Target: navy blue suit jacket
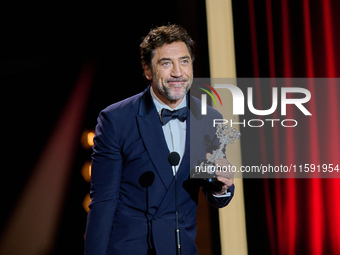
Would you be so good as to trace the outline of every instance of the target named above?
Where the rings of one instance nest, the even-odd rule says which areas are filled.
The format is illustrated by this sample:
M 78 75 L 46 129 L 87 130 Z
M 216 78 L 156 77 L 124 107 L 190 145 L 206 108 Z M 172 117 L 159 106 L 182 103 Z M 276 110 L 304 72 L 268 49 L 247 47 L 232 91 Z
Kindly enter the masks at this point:
M 175 239 L 175 189 L 173 172 L 167 159 L 169 152 L 164 136 L 160 119 L 152 100 L 149 87 L 144 92 L 110 106 L 103 110 L 99 115 L 94 142 L 92 161 L 91 192 L 91 202 L 87 222 L 85 245 L 85 254 L 89 255 L 102 254 L 131 254 L 146 255 L 148 249 L 152 248 L 160 255 L 174 255 L 176 250 Z M 212 124 L 212 118 L 221 118 L 220 114 L 215 110 L 208 108 L 208 114 L 203 118 L 200 113 L 200 101 L 194 97 L 188 96 L 190 111 L 187 120 L 187 129 L 185 153 L 178 171 L 177 183 L 178 195 L 179 225 L 181 236 L 182 254 L 188 255 L 198 254 L 195 243 L 196 231 L 196 215 L 199 187 L 196 182 L 190 180 L 190 147 L 195 149 L 198 158 L 204 159 L 206 152 L 204 148 L 203 139 L 190 139 L 190 125 L 195 125 L 195 129 Z M 204 191 L 209 202 L 216 207 L 222 207 L 227 205 L 232 197 L 222 198 L 216 198 L 208 191 Z M 147 189 L 141 180 L 145 172 L 152 172 L 154 180 L 150 179 L 151 185 Z M 210 137 L 214 136 L 215 129 L 210 128 Z M 229 190 L 233 195 L 234 185 Z

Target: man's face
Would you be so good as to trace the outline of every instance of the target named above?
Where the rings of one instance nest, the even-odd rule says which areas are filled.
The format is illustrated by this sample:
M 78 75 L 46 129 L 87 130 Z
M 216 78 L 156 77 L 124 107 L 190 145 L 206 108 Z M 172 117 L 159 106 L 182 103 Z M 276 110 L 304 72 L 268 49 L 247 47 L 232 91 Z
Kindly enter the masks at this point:
M 174 42 L 170 44 L 166 44 L 154 50 L 154 55 L 152 59 L 152 70 L 145 66 L 144 69 L 146 77 L 150 80 L 152 76 L 151 84 L 156 95 L 166 104 L 173 108 L 180 104 L 187 92 L 190 88 L 192 83 L 193 77 L 192 62 L 190 54 L 185 43 L 183 42 Z

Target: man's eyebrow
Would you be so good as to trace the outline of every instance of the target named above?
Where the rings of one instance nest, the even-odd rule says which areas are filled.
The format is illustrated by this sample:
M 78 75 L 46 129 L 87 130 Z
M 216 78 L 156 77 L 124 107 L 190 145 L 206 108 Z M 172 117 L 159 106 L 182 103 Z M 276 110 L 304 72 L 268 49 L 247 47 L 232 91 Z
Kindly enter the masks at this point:
M 171 61 L 171 59 L 169 58 L 162 58 L 158 60 L 159 63 L 165 61 Z
M 180 60 L 185 59 L 189 59 L 191 57 L 187 56 L 184 56 L 179 58 Z
M 158 63 L 165 61 L 170 61 L 173 59 L 169 58 L 162 58 L 158 60 Z M 181 60 L 185 59 L 189 59 L 190 57 L 186 55 L 187 56 L 183 56 L 179 58 Z

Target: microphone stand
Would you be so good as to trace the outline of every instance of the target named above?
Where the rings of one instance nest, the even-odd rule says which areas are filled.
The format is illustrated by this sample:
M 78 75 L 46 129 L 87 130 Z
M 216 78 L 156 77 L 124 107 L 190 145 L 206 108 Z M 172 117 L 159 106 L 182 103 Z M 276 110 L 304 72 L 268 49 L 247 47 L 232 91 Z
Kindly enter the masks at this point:
M 175 217 L 176 223 L 176 228 L 175 232 L 176 238 L 176 253 L 177 255 L 181 255 L 181 250 L 180 233 L 178 219 L 178 206 L 177 189 L 177 175 L 176 166 L 173 166 L 173 169 L 175 173 L 175 201 L 176 219 Z
M 181 255 L 181 249 L 180 234 L 178 218 L 178 206 L 177 187 L 177 174 L 176 167 L 179 163 L 180 159 L 180 155 L 177 152 L 173 151 L 168 156 L 168 160 L 173 169 L 173 170 L 175 177 L 175 201 L 176 219 L 176 228 L 175 232 L 176 238 L 176 253 L 177 255 Z
M 146 208 L 145 215 L 147 223 L 147 242 L 148 248 L 147 253 L 148 255 L 152 255 L 155 254 L 154 249 L 152 246 L 151 235 L 150 230 L 151 232 L 151 227 L 150 225 L 151 223 L 148 217 L 149 209 L 149 187 L 153 184 L 155 176 L 153 172 L 151 171 L 147 171 L 141 175 L 139 179 L 139 183 L 141 186 L 141 187 L 146 189 Z

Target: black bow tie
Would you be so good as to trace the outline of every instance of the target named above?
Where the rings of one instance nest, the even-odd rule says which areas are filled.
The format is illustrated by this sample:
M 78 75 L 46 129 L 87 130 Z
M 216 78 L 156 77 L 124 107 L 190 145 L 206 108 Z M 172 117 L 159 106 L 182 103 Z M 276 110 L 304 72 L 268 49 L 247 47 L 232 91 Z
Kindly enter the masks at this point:
M 163 125 L 166 125 L 170 120 L 178 118 L 181 122 L 184 122 L 186 120 L 187 116 L 187 107 L 185 107 L 180 109 L 172 111 L 171 111 L 167 109 L 162 109 L 161 116 L 161 121 Z

